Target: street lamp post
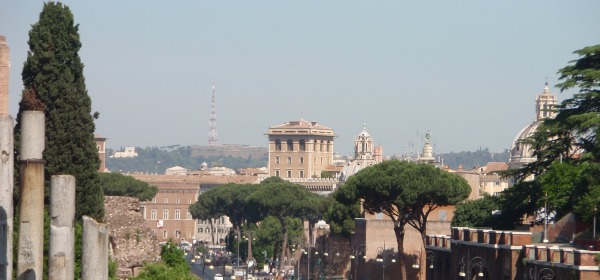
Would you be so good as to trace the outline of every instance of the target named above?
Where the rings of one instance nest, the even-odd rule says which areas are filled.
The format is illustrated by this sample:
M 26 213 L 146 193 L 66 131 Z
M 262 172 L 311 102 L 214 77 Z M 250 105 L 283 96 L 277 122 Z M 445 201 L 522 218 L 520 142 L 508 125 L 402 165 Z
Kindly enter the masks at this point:
M 429 270 L 430 268 L 433 276 L 434 271 L 433 268 L 434 268 L 435 254 L 433 251 L 426 251 L 426 259 L 429 260 Z M 433 279 L 436 277 L 434 276 L 431 278 Z
M 412 255 L 413 255 L 413 263 L 412 268 L 418 269 L 417 270 L 417 279 L 420 279 L 420 268 L 421 256 L 421 252 L 419 251 L 414 251 Z
M 386 248 L 384 242 L 384 246 L 377 249 L 378 255 L 376 261 L 382 263 L 382 280 L 385 280 L 385 272 L 386 264 L 390 257 L 392 257 L 391 262 L 395 263 L 396 259 L 394 257 L 395 253 L 395 249 L 393 248 Z
M 364 244 L 355 244 L 353 245 L 352 246 L 352 253 L 353 253 L 350 257 L 351 260 L 354 260 L 355 264 L 354 269 L 354 276 L 353 280 L 357 280 L 358 261 L 361 257 L 366 258 L 365 251 L 366 253 L 366 245 Z
M 308 246 L 307 245 L 306 250 L 303 250 L 303 254 L 307 255 L 307 280 L 310 280 L 310 255 L 311 257 L 310 248 L 312 247 Z
M 484 277 L 483 268 L 485 266 L 485 262 L 484 259 L 478 256 L 472 257 L 474 258 L 469 259 L 469 252 L 467 258 L 463 257 L 461 258 L 460 265 L 460 269 L 459 276 L 462 277 L 466 277 L 466 279 L 473 279 L 477 277 Z M 474 276 L 471 275 L 472 271 L 475 267 L 479 267 L 479 272 Z
M 547 234 L 548 228 L 548 219 L 547 202 L 548 198 L 547 196 L 547 192 L 545 192 L 544 211 L 544 236 L 543 243 L 548 243 L 548 232 Z
M 434 268 L 435 253 L 432 251 L 426 251 L 426 257 L 430 262 L 429 268 L 432 269 Z
M 593 238 L 595 241 L 596 237 L 596 226 L 597 206 L 594 206 L 594 211 L 593 228 Z

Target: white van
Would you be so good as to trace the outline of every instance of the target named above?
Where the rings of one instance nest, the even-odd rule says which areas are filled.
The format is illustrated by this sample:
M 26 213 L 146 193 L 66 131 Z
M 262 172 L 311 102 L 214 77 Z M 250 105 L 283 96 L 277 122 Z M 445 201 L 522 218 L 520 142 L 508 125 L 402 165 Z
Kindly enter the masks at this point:
M 224 277 L 220 274 L 215 274 L 214 279 L 215 280 L 224 280 Z

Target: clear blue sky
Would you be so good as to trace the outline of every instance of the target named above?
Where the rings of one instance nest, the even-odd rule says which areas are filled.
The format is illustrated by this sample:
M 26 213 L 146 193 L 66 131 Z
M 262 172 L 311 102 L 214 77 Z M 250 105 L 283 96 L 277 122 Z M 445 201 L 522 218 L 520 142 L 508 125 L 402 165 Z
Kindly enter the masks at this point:
M 420 150 L 425 132 L 430 128 L 436 152 L 469 151 L 489 147 L 493 152 L 508 148 L 518 131 L 534 119 L 534 97 L 542 91 L 547 77 L 551 87 L 558 81 L 556 71 L 575 58 L 572 51 L 600 43 L 600 0 L 550 1 L 480 1 L 98 1 L 63 1 L 70 7 L 80 28 L 85 76 L 94 111 L 101 112 L 96 124 L 97 133 L 107 137 L 109 148 L 207 144 L 212 83 L 216 83 L 218 141 L 223 144 L 267 145 L 266 131 L 270 126 L 302 118 L 331 127 L 336 133 L 335 151 L 350 155 L 354 138 L 366 122 L 367 130 L 388 155 L 403 153 L 406 144 Z M 30 26 L 37 21 L 43 5 L 41 1 L 0 1 L 0 34 L 5 35 L 11 50 L 10 113 L 16 116 L 22 85 L 20 73 L 28 50 L 27 42 Z M 552 88 L 562 101 L 574 92 L 560 93 Z

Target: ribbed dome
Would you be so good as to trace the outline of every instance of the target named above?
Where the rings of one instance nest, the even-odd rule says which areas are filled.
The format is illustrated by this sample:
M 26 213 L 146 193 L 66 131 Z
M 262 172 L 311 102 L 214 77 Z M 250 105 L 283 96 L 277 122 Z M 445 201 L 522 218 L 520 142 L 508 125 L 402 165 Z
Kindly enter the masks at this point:
M 510 168 L 519 168 L 528 163 L 535 161 L 537 159 L 533 156 L 533 152 L 529 144 L 523 143 L 523 140 L 525 140 L 534 134 L 537 130 L 542 121 L 536 121 L 525 127 L 518 133 L 513 141 L 510 152 L 510 157 L 509 164 Z

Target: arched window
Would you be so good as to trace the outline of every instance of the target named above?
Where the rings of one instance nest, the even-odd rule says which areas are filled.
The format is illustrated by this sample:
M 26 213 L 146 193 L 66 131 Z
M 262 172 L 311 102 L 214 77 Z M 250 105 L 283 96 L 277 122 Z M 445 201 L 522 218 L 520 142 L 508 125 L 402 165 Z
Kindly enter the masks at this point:
M 281 141 L 280 139 L 276 139 L 275 142 L 275 151 L 281 151 Z
M 299 151 L 305 151 L 306 149 L 305 141 L 304 139 L 300 139 L 299 144 Z
M 290 139 L 288 139 L 287 142 L 287 151 L 293 151 L 293 141 Z

